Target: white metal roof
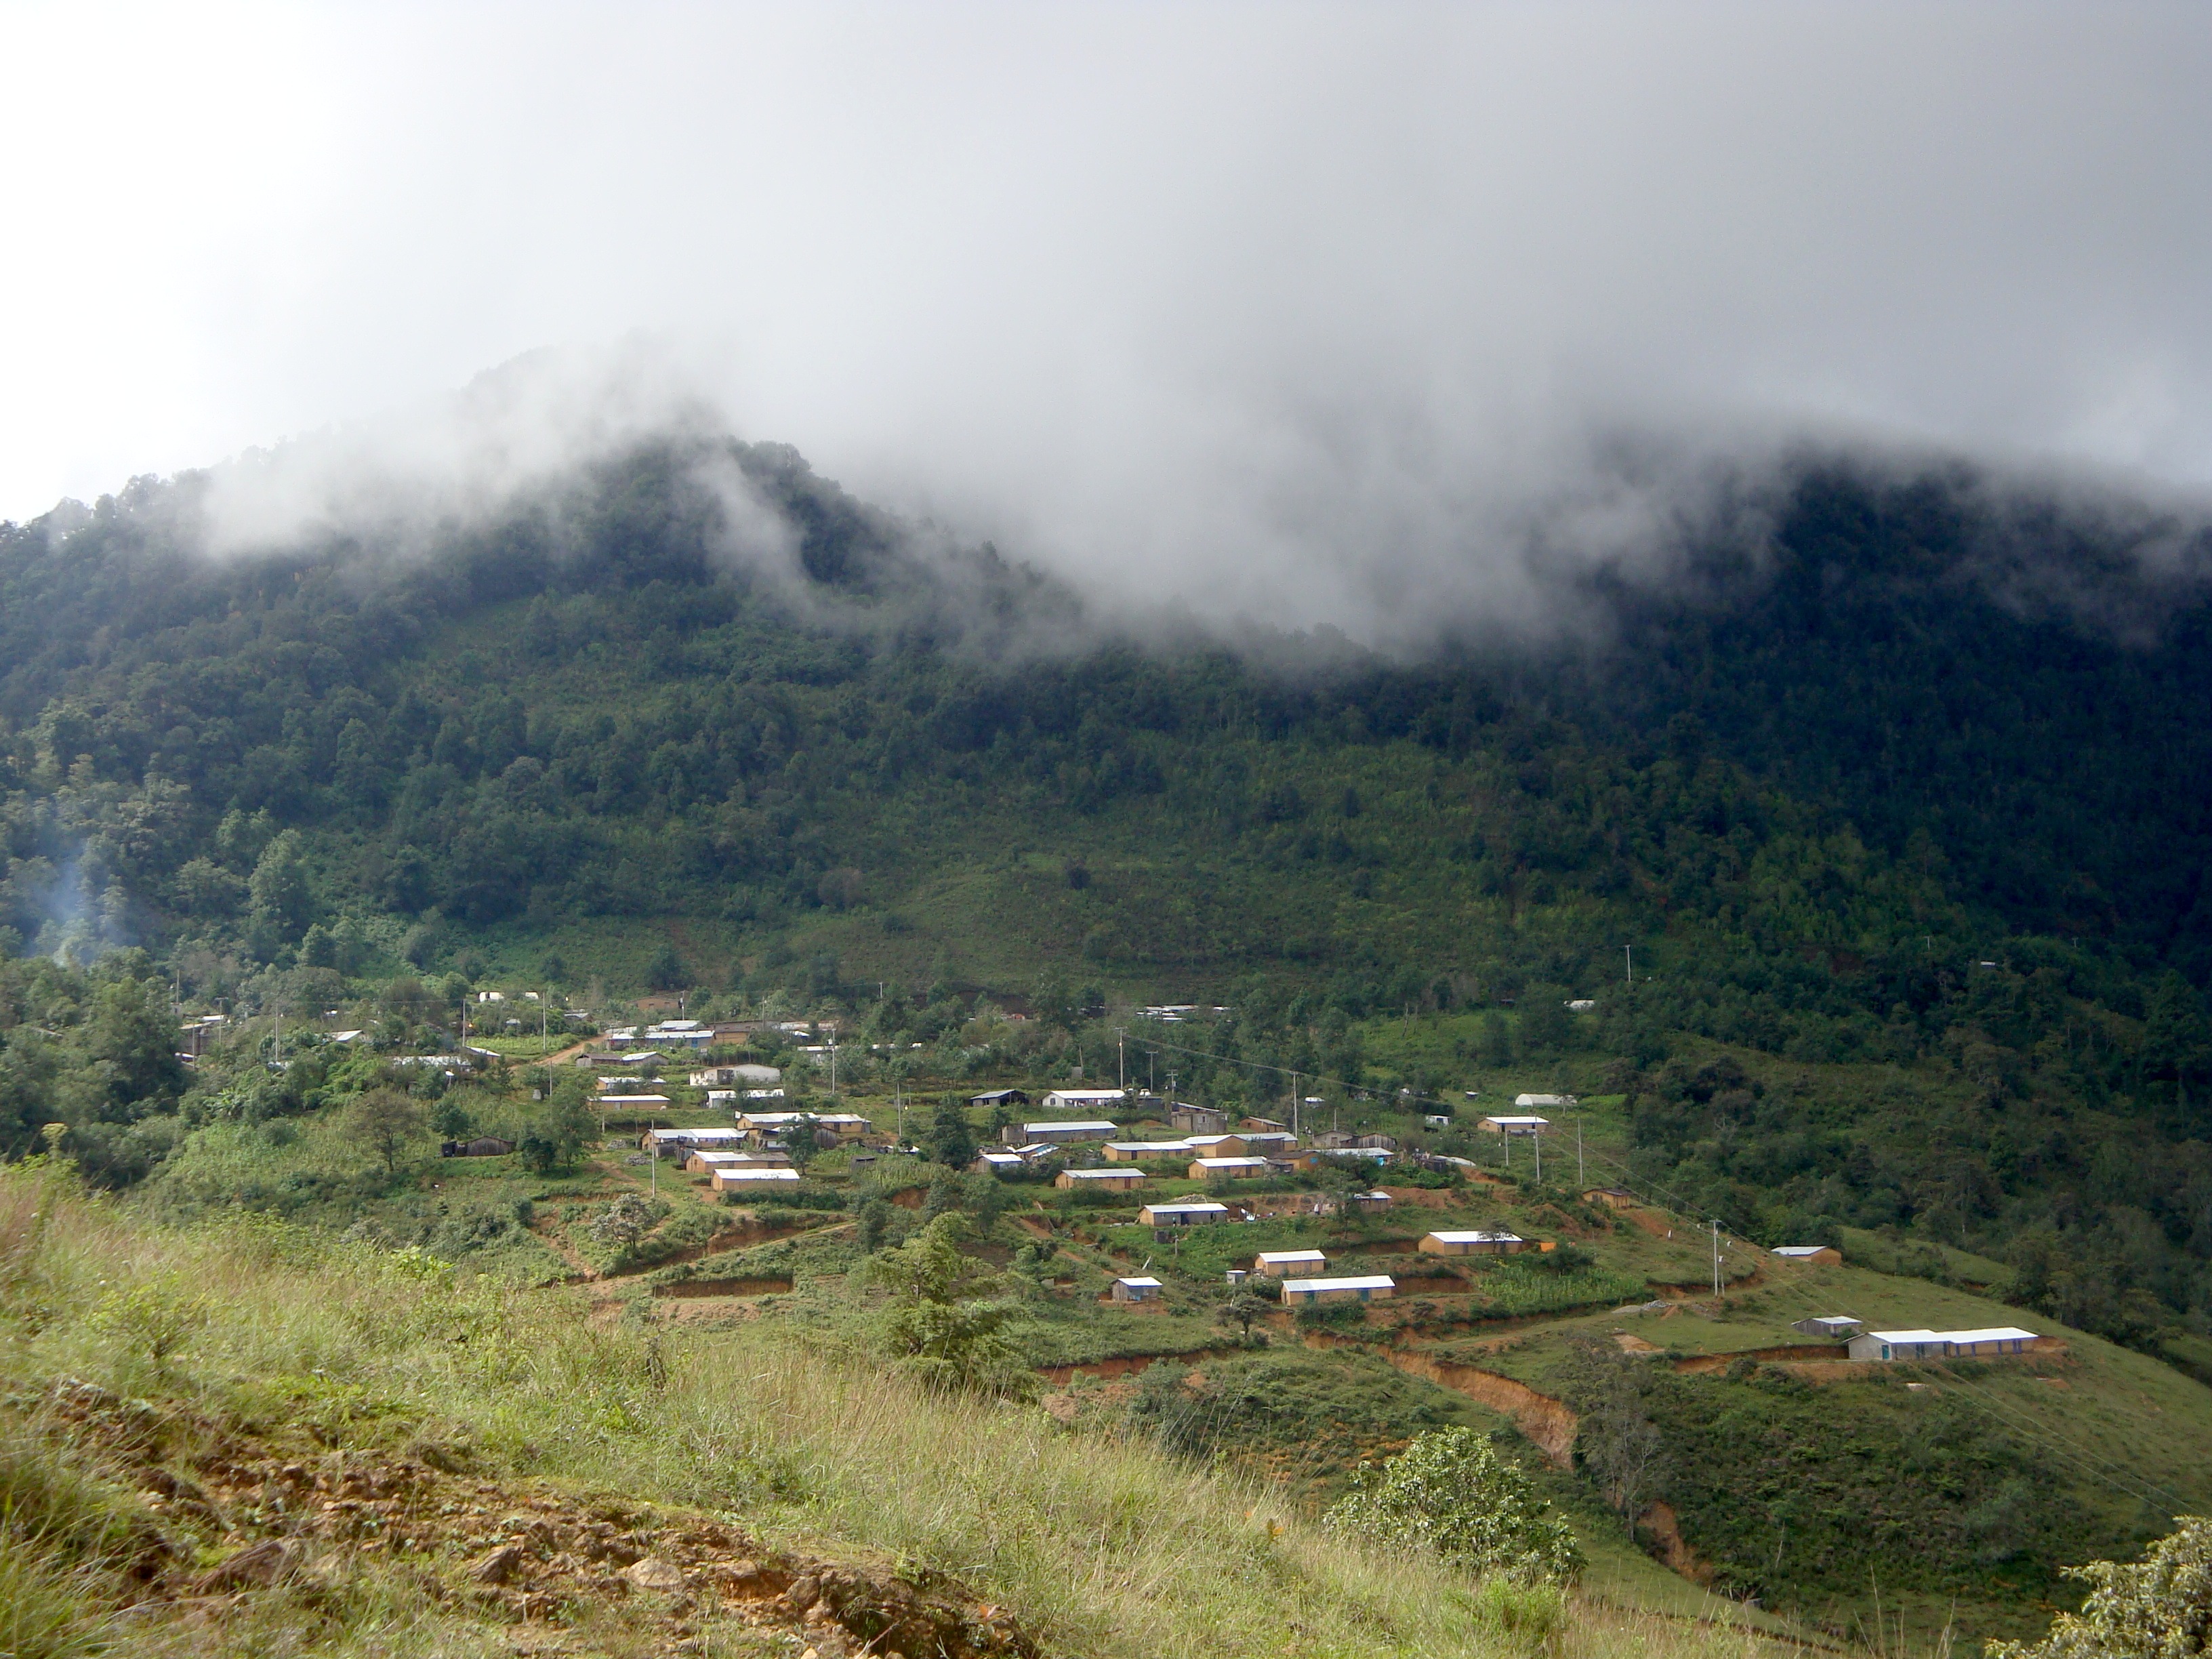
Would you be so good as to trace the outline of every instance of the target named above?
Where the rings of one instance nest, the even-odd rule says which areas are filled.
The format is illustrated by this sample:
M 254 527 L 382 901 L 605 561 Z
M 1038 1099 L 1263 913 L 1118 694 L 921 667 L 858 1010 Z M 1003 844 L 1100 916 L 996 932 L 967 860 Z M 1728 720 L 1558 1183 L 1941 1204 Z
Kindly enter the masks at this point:
M 1395 1279 L 1389 1275 L 1322 1278 L 1285 1280 L 1284 1291 L 1364 1289 L 1395 1289 Z
M 1786 1257 L 1808 1256 L 1834 1247 L 1824 1245 L 1802 1245 L 1796 1246 L 1776 1247 L 1771 1253 L 1776 1255 Z
M 1108 1150 L 1126 1152 L 1168 1153 L 1189 1152 L 1194 1149 L 1192 1140 L 1176 1140 L 1132 1142 L 1108 1142 Z
M 1947 1340 L 1944 1334 L 1925 1329 L 1914 1330 L 1876 1331 L 1865 1334 L 1886 1344 L 1895 1346 L 1929 1345 L 1940 1343 Z
M 1025 1133 L 1035 1136 L 1053 1131 L 1069 1132 L 1103 1132 L 1111 1135 L 1119 1127 L 1109 1121 L 1048 1120 L 1027 1122 L 1022 1126 Z
M 1540 1116 L 1526 1115 L 1490 1115 L 1481 1120 L 1482 1124 L 1505 1129 L 1536 1129 L 1550 1127 L 1549 1120 Z
M 596 1097 L 600 1105 L 657 1105 L 665 1107 L 670 1103 L 670 1097 L 656 1093 L 604 1095 Z
M 1326 1262 L 1325 1253 L 1319 1249 L 1297 1250 L 1259 1253 L 1257 1260 L 1262 1262 L 1281 1264 L 1311 1261 L 1316 1262 Z
M 1864 1322 L 1854 1316 L 1814 1316 L 1808 1322 L 1826 1326 L 1838 1326 L 1842 1325 L 1862 1326 Z
M 2038 1334 L 2015 1328 L 1993 1328 L 1985 1329 L 1947 1332 L 1941 1334 L 1945 1340 L 1954 1345 L 2002 1340 L 2039 1340 Z
M 1171 1202 L 1150 1204 L 1145 1207 L 1155 1213 L 1183 1213 L 1213 1212 L 1226 1213 L 1227 1206 L 1215 1201 L 1199 1201 L 1195 1202 Z
M 1262 1156 L 1242 1156 L 1238 1157 L 1200 1158 L 1192 1161 L 1199 1167 L 1209 1170 L 1224 1170 L 1247 1169 L 1267 1166 L 1268 1160 Z
M 1125 1276 L 1117 1279 L 1117 1283 L 1133 1287 L 1162 1288 L 1162 1281 L 1156 1278 L 1146 1276 Z
M 1477 1230 L 1435 1231 L 1427 1236 L 1449 1243 L 1523 1243 L 1528 1242 L 1510 1231 L 1493 1231 Z
M 1142 1171 L 1123 1168 L 1074 1170 L 1064 1171 L 1071 1180 L 1100 1179 L 1140 1182 L 1149 1179 Z
M 1062 1089 L 1050 1091 L 1043 1097 L 1048 1100 L 1057 1099 L 1088 1103 L 1098 1103 L 1127 1099 L 1127 1091 L 1121 1089 Z
M 739 1181 L 796 1181 L 800 1179 L 799 1172 L 793 1168 L 738 1168 L 718 1167 L 713 1172 L 713 1179 L 720 1182 Z

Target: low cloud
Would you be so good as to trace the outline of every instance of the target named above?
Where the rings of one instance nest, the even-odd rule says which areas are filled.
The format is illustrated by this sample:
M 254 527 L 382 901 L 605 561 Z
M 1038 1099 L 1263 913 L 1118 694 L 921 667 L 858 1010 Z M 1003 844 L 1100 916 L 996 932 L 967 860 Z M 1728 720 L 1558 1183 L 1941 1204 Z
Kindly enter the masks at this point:
M 379 524 L 389 541 L 488 509 L 556 468 L 671 422 L 793 443 L 825 474 L 967 546 L 988 539 L 1084 592 L 1098 626 L 1178 611 L 1213 626 L 1331 627 L 1397 650 L 1471 629 L 1582 627 L 1572 594 L 1590 570 L 1663 582 L 1701 537 L 1753 538 L 1792 457 L 1846 450 L 1881 468 L 1960 457 L 2035 491 L 2154 501 L 2146 557 L 2186 569 L 2212 469 L 2212 28 L 2197 6 L 1683 4 L 1680 6 L 854 7 L 321 12 L 287 33 L 240 24 L 225 105 L 243 128 L 262 85 L 303 146 L 264 191 L 235 167 L 205 213 L 153 240 L 106 208 L 47 231 L 70 258 L 16 262 L 0 299 L 42 326 L 17 343 L 0 437 L 0 504 L 16 511 L 368 409 L 416 407 L 489 362 L 509 366 L 417 425 L 348 424 L 222 470 L 210 506 L 220 548 Z M 47 41 L 29 58 L 88 66 L 0 120 L 116 131 L 177 125 L 170 67 Z M 46 155 L 42 218 L 142 192 L 141 145 Z M 733 560 L 787 568 L 790 538 L 722 478 Z M 658 344 L 581 374 L 529 348 L 642 331 Z M 221 19 L 191 51 L 228 63 Z

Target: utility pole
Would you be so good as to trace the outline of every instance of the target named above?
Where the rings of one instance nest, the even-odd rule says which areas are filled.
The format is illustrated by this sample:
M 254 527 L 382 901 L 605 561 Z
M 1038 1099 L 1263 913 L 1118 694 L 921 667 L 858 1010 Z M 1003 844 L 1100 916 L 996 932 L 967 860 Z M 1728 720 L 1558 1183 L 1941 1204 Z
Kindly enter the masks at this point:
M 1717 1299 L 1722 1297 L 1722 1289 L 1718 1224 L 1717 1219 L 1712 1222 L 1712 1266 L 1714 1294 Z
M 1532 1137 L 1534 1151 L 1534 1174 L 1537 1183 L 1540 1186 L 1542 1178 L 1541 1174 L 1541 1133 L 1540 1129 L 1534 1132 Z
M 1584 1170 L 1582 1123 L 1578 1115 L 1575 1121 L 1577 1158 L 1577 1190 L 1586 1188 L 1586 1176 Z
M 1125 1032 L 1118 1027 L 1116 1032 L 1117 1053 L 1117 1073 L 1118 1085 L 1126 1094 L 1127 1087 L 1125 1041 Z
M 1624 951 L 1626 968 L 1625 981 L 1632 987 L 1632 945 L 1625 945 Z

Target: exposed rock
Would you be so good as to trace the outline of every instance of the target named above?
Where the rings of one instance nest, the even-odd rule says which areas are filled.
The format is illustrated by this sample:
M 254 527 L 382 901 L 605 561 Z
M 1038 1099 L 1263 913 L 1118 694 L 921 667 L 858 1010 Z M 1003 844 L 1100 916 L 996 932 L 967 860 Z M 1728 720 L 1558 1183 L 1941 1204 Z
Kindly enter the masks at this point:
M 497 1585 L 510 1583 L 528 1559 L 528 1552 L 518 1544 L 509 1544 L 494 1550 L 468 1568 L 468 1577 L 475 1583 Z
M 658 1557 L 649 1555 L 638 1560 L 624 1570 L 622 1576 L 638 1589 L 664 1593 L 681 1592 L 685 1587 L 685 1577 L 680 1569 Z
M 227 1594 L 251 1588 L 266 1588 L 289 1574 L 297 1562 L 297 1551 L 285 1540 L 268 1539 L 246 1547 L 199 1575 L 191 1583 L 192 1594 L 202 1595 Z

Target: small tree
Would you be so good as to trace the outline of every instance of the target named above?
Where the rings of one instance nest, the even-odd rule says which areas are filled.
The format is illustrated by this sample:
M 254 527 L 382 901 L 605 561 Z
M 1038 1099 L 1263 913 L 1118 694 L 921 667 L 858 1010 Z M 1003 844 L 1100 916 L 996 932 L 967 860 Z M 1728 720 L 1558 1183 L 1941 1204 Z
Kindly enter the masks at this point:
M 955 1210 L 939 1216 L 901 1246 L 869 1257 L 865 1270 L 867 1283 L 890 1293 L 881 1328 L 885 1348 L 927 1381 L 939 1386 L 1016 1396 L 1033 1395 L 1037 1384 L 1018 1346 L 1004 1328 L 1019 1311 L 1013 1304 L 997 1298 L 999 1275 L 959 1247 L 974 1235 L 968 1218 Z
M 422 1104 L 409 1095 L 389 1087 L 369 1091 L 359 1097 L 349 1109 L 342 1128 L 345 1136 L 381 1161 L 388 1178 L 394 1177 L 410 1146 L 424 1132 L 425 1118 Z
M 1273 1304 L 1254 1291 L 1240 1287 L 1229 1296 L 1217 1311 L 1217 1320 L 1223 1324 L 1236 1324 L 1239 1328 L 1240 1339 L 1249 1340 L 1253 1323 L 1270 1311 Z
M 655 991 L 666 992 L 682 989 L 688 984 L 688 974 L 684 964 L 672 945 L 664 942 L 655 951 L 648 962 L 646 971 L 647 984 Z
M 1990 1642 L 1987 1659 L 2191 1659 L 2212 1652 L 2212 1519 L 2179 1516 L 2176 1531 L 2154 1544 L 2139 1565 L 2100 1561 L 2066 1570 L 2066 1575 L 2094 1586 L 2079 1613 L 2059 1613 L 2044 1640 L 2035 1644 Z
M 1341 1233 L 1348 1230 L 1356 1212 L 1352 1198 L 1368 1189 L 1364 1166 L 1354 1168 L 1341 1160 L 1331 1159 L 1316 1165 L 1312 1174 L 1313 1183 L 1330 1203 L 1337 1231 Z
M 1501 1070 L 1510 1065 L 1512 1058 L 1512 1046 L 1509 1025 L 1502 1012 L 1493 1008 L 1485 1014 L 1480 1029 L 1479 1055 L 1482 1066 L 1492 1070 Z
M 964 1169 L 976 1158 L 976 1144 L 963 1107 L 957 1097 L 946 1096 L 934 1111 L 928 1139 L 928 1150 L 932 1159 L 956 1169 Z
M 1424 1434 L 1379 1470 L 1364 1464 L 1354 1474 L 1352 1490 L 1326 1513 L 1323 1523 L 1333 1529 L 1365 1536 L 1388 1545 L 1420 1548 L 1475 1573 L 1500 1575 L 1524 1583 L 1545 1580 L 1570 1583 L 1580 1576 L 1583 1559 L 1571 1528 L 1540 1498 L 1522 1471 L 1498 1459 L 1484 1437 L 1473 1428 L 1461 1427 Z

